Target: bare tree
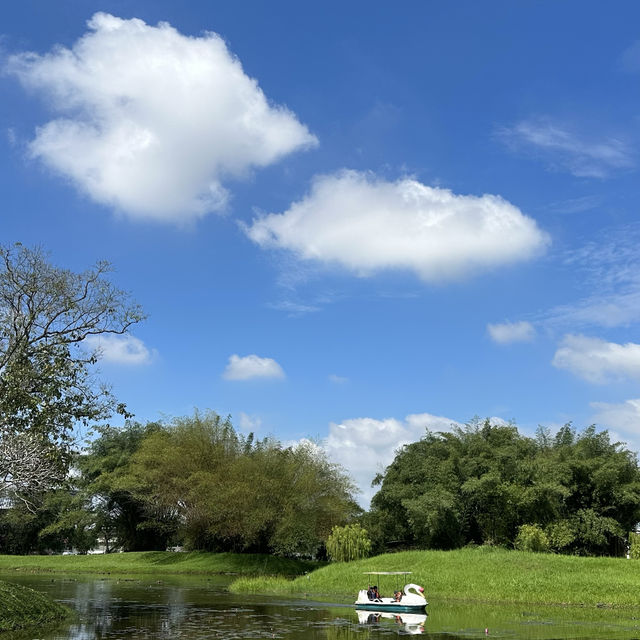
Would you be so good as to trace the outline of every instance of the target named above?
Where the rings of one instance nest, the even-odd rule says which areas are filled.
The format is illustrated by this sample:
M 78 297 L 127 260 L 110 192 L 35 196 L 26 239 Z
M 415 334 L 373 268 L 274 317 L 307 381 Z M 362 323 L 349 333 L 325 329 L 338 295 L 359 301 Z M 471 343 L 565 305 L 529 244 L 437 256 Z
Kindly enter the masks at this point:
M 0 485 L 3 490 L 3 497 L 8 498 L 12 501 L 22 501 L 30 511 L 35 510 L 36 498 L 50 488 L 62 482 L 66 474 L 56 455 L 52 455 L 51 448 L 29 432 L 19 434 L 5 434 L 0 440 Z

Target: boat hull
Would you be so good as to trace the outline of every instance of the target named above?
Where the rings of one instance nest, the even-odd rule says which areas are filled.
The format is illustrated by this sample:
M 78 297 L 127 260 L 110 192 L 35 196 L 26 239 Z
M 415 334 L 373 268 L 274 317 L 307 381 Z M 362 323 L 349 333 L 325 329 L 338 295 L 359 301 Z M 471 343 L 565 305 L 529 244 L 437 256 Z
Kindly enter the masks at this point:
M 363 610 L 381 613 L 389 612 L 390 613 L 424 613 L 427 604 L 409 604 L 395 603 L 371 602 L 369 603 L 356 603 L 355 606 L 356 610 Z

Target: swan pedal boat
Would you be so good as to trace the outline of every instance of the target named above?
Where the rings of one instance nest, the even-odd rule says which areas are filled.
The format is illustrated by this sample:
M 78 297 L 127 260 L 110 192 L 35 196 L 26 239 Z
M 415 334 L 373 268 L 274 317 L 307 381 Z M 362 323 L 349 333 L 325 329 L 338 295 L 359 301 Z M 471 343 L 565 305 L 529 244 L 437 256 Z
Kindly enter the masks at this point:
M 382 597 L 374 600 L 370 600 L 366 589 L 360 590 L 355 605 L 356 609 L 378 612 L 403 613 L 423 613 L 428 603 L 423 595 L 424 591 L 423 587 L 413 583 L 404 585 L 403 594 L 399 602 L 392 597 Z M 367 575 L 406 575 L 411 572 L 367 572 Z

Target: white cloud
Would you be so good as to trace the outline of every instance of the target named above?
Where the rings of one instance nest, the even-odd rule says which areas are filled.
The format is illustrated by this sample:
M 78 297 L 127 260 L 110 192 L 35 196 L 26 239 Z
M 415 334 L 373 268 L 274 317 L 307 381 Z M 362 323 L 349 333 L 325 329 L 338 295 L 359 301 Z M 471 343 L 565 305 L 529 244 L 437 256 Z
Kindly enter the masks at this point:
M 622 378 L 640 378 L 640 344 L 628 343 L 623 345 L 581 335 L 566 335 L 555 354 L 552 363 L 556 367 L 568 370 L 578 376 L 590 382 L 597 383 L 603 383 Z
M 247 414 L 243 412 L 240 412 L 239 417 L 239 427 L 242 431 L 247 432 L 254 432 L 259 430 L 262 425 L 262 420 L 259 416 L 251 415 Z
M 125 20 L 105 13 L 96 13 L 88 22 L 89 31 L 71 49 L 56 47 L 49 54 L 24 53 L 10 57 L 7 68 L 28 88 L 43 93 L 51 107 L 62 116 L 38 128 L 30 147 L 31 154 L 65 177 L 94 200 L 136 217 L 168 221 L 187 221 L 223 208 L 228 195 L 222 181 L 229 176 L 242 176 L 249 168 L 269 165 L 294 150 L 318 144 L 316 139 L 286 108 L 270 104 L 255 80 L 245 74 L 239 60 L 230 53 L 221 37 L 209 31 L 199 38 L 182 35 L 166 22 L 153 27 L 138 19 Z
M 619 440 L 627 443 L 630 449 L 637 452 L 640 451 L 640 398 L 636 398 L 617 404 L 613 403 L 593 402 L 589 405 L 597 411 L 592 420 L 599 425 L 612 431 L 613 440 Z
M 343 171 L 336 174 L 315 177 L 309 194 L 281 214 L 269 214 L 258 218 L 245 230 L 249 237 L 260 246 L 288 249 L 302 259 L 337 265 L 363 276 L 385 269 L 411 270 L 424 280 L 434 282 L 462 277 L 484 269 L 526 260 L 541 252 L 549 242 L 548 235 L 540 230 L 534 220 L 526 216 L 516 207 L 498 196 L 491 195 L 475 196 L 455 195 L 450 190 L 426 186 L 410 178 L 390 182 L 357 171 Z
M 291 300 L 283 300 L 276 303 L 269 304 L 269 307 L 277 310 L 285 311 L 290 317 L 297 317 L 311 313 L 314 313 L 320 310 L 320 307 L 316 305 L 305 304 L 296 302 Z
M 579 213 L 591 210 L 601 206 L 603 202 L 602 196 L 596 195 L 588 195 L 584 196 L 558 201 L 549 204 L 547 208 L 553 212 L 565 214 L 572 214 Z
M 611 172 L 631 168 L 636 164 L 633 155 L 626 143 L 619 139 L 611 137 L 599 139 L 588 139 L 546 119 L 523 121 L 511 127 L 505 127 L 498 130 L 498 135 L 508 147 L 515 151 L 521 151 L 539 156 L 554 170 L 565 170 L 578 177 L 607 178 Z
M 229 361 L 223 375 L 226 380 L 247 380 L 257 378 L 285 378 L 284 372 L 280 365 L 274 360 L 270 358 L 262 358 L 254 354 L 242 357 L 235 354 L 230 356 Z
M 342 384 L 346 384 L 350 380 L 346 377 L 344 377 L 334 374 L 330 374 L 328 377 L 329 381 L 335 384 L 342 385 Z
M 531 323 L 524 321 L 519 322 L 488 324 L 487 329 L 492 340 L 501 344 L 506 344 L 516 342 L 527 342 L 533 340 L 535 336 L 535 329 Z
M 99 351 L 101 360 L 109 363 L 129 365 L 141 365 L 150 363 L 157 352 L 149 350 L 141 340 L 129 334 L 121 335 L 115 335 L 105 334 L 100 336 L 89 336 L 83 341 L 90 349 Z
M 598 231 L 598 240 L 589 242 L 576 249 L 564 253 L 564 265 L 574 274 L 578 274 L 584 297 L 573 302 L 552 308 L 540 317 L 539 322 L 552 329 L 562 328 L 575 332 L 577 327 L 595 326 L 614 327 L 628 325 L 640 320 L 640 258 L 637 248 L 640 241 L 640 224 L 626 224 Z
M 362 490 L 361 502 L 366 508 L 377 489 L 370 486 L 376 474 L 383 471 L 394 459 L 396 450 L 403 445 L 418 441 L 428 429 L 432 431 L 448 431 L 456 422 L 447 418 L 424 413 L 407 416 L 404 421 L 391 418 L 380 420 L 369 418 L 359 418 L 346 420 L 339 424 L 331 423 L 329 429 L 329 435 L 325 442 L 325 449 L 330 459 L 344 467 Z
M 640 321 L 640 291 L 628 290 L 617 293 L 603 294 L 588 297 L 571 304 L 557 306 L 550 310 L 543 319 L 544 323 L 552 328 L 557 327 L 600 326 L 609 328 L 623 326 Z

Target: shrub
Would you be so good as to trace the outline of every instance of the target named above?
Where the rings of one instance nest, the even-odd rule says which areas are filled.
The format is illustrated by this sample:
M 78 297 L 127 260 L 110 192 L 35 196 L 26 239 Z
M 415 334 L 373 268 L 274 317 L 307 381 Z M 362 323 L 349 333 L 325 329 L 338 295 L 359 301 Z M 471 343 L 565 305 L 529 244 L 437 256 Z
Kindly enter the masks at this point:
M 341 527 L 334 526 L 327 540 L 326 546 L 328 554 L 332 561 L 339 562 L 346 562 L 367 557 L 370 552 L 372 544 L 367 532 L 358 523 Z
M 548 537 L 550 547 L 556 551 L 561 552 L 567 552 L 576 539 L 576 533 L 570 522 L 567 520 L 560 520 L 547 526 L 545 531 Z
M 543 530 L 537 525 L 521 525 L 518 530 L 518 534 L 515 541 L 515 547 L 520 550 L 535 552 L 545 552 L 549 551 L 550 544 L 547 536 Z

